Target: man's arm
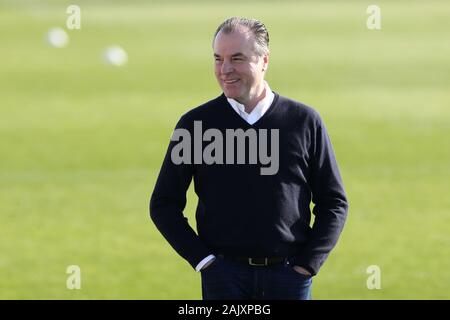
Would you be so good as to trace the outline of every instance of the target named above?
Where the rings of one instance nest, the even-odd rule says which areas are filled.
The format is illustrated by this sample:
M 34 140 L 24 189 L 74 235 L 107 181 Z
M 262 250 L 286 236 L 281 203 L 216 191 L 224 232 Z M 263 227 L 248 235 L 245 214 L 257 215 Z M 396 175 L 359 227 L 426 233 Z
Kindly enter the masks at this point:
M 308 271 L 313 275 L 317 274 L 320 268 L 337 242 L 344 225 L 347 216 L 348 208 L 348 204 L 342 181 L 331 143 L 325 127 L 318 115 L 314 125 L 311 149 L 311 174 L 310 184 L 312 195 L 312 201 L 315 205 L 313 211 L 315 218 L 314 224 L 309 235 L 309 239 L 301 254 L 294 259 L 294 265 L 302 267 Z
M 215 255 L 213 255 L 211 254 L 198 263 L 198 264 L 195 268 L 196 271 L 199 272 L 204 269 L 206 269 L 209 265 L 213 263 L 216 258 Z
M 193 164 L 183 164 L 176 165 L 172 162 L 171 155 L 172 150 L 177 141 L 171 141 L 170 143 L 150 201 L 150 216 L 156 226 L 165 238 L 178 254 L 188 261 L 194 269 L 206 257 L 210 255 L 211 251 L 205 246 L 188 223 L 187 218 L 182 214 L 186 204 L 186 193 L 192 180 L 193 172 Z M 178 129 L 188 129 L 182 117 L 175 128 Z

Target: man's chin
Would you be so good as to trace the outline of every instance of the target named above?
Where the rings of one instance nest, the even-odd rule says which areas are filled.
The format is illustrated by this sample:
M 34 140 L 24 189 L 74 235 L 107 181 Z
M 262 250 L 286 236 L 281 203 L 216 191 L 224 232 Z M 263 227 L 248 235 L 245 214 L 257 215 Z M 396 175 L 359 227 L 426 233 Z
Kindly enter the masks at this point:
M 227 97 L 225 98 L 234 99 L 237 98 L 233 95 L 231 95 L 226 92 L 224 92 L 224 95 Z
M 236 94 L 237 93 L 226 91 L 228 90 L 223 90 L 225 96 L 230 99 L 237 100 L 239 99 L 240 95 Z

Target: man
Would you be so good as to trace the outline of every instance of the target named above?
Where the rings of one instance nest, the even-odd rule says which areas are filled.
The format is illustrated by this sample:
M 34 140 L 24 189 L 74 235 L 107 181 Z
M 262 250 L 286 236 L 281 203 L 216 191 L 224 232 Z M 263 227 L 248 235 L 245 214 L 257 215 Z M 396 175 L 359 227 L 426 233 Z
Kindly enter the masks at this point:
M 273 92 L 264 78 L 269 62 L 268 33 L 264 25 L 255 19 L 230 18 L 221 24 L 214 35 L 213 46 L 215 62 L 215 75 L 224 94 L 184 114 L 175 129 L 150 202 L 150 215 L 157 227 L 173 248 L 201 274 L 203 299 L 310 299 L 312 280 L 337 242 L 347 216 L 348 204 L 331 144 L 324 125 L 318 113 L 309 107 Z M 198 235 L 191 228 L 183 214 L 186 202 L 186 192 L 193 177 L 198 201 L 196 215 Z M 311 228 L 310 201 L 314 203 L 315 222 Z

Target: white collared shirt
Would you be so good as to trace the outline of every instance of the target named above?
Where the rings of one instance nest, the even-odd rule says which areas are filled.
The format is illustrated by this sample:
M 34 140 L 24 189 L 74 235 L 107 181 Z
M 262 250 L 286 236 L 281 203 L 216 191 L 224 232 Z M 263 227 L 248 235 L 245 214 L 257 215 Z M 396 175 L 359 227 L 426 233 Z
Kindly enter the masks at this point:
M 260 119 L 270 107 L 274 99 L 274 94 L 271 90 L 267 82 L 264 80 L 265 88 L 265 97 L 261 100 L 258 103 L 253 110 L 249 113 L 245 112 L 245 106 L 233 99 L 227 98 L 227 100 L 236 112 L 247 122 L 252 125 Z
M 265 97 L 260 101 L 258 103 L 253 110 L 249 113 L 245 112 L 245 106 L 233 99 L 227 98 L 228 101 L 231 106 L 243 119 L 251 125 L 258 121 L 265 113 L 271 105 L 274 99 L 274 94 L 271 90 L 267 82 L 265 80 Z M 215 258 L 215 255 L 209 255 L 199 262 L 195 269 L 198 273 L 206 263 Z

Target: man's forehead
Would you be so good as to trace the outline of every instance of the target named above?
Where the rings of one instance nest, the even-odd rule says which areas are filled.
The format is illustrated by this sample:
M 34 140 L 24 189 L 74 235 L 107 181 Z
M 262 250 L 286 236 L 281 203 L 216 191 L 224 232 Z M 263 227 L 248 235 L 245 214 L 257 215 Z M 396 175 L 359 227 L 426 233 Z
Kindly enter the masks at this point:
M 239 53 L 243 55 L 247 55 L 251 53 L 254 46 L 254 39 L 250 31 L 246 30 L 239 30 L 229 33 L 225 33 L 221 31 L 216 36 L 214 43 L 214 53 L 220 55 L 224 54 L 229 55 L 235 55 Z

